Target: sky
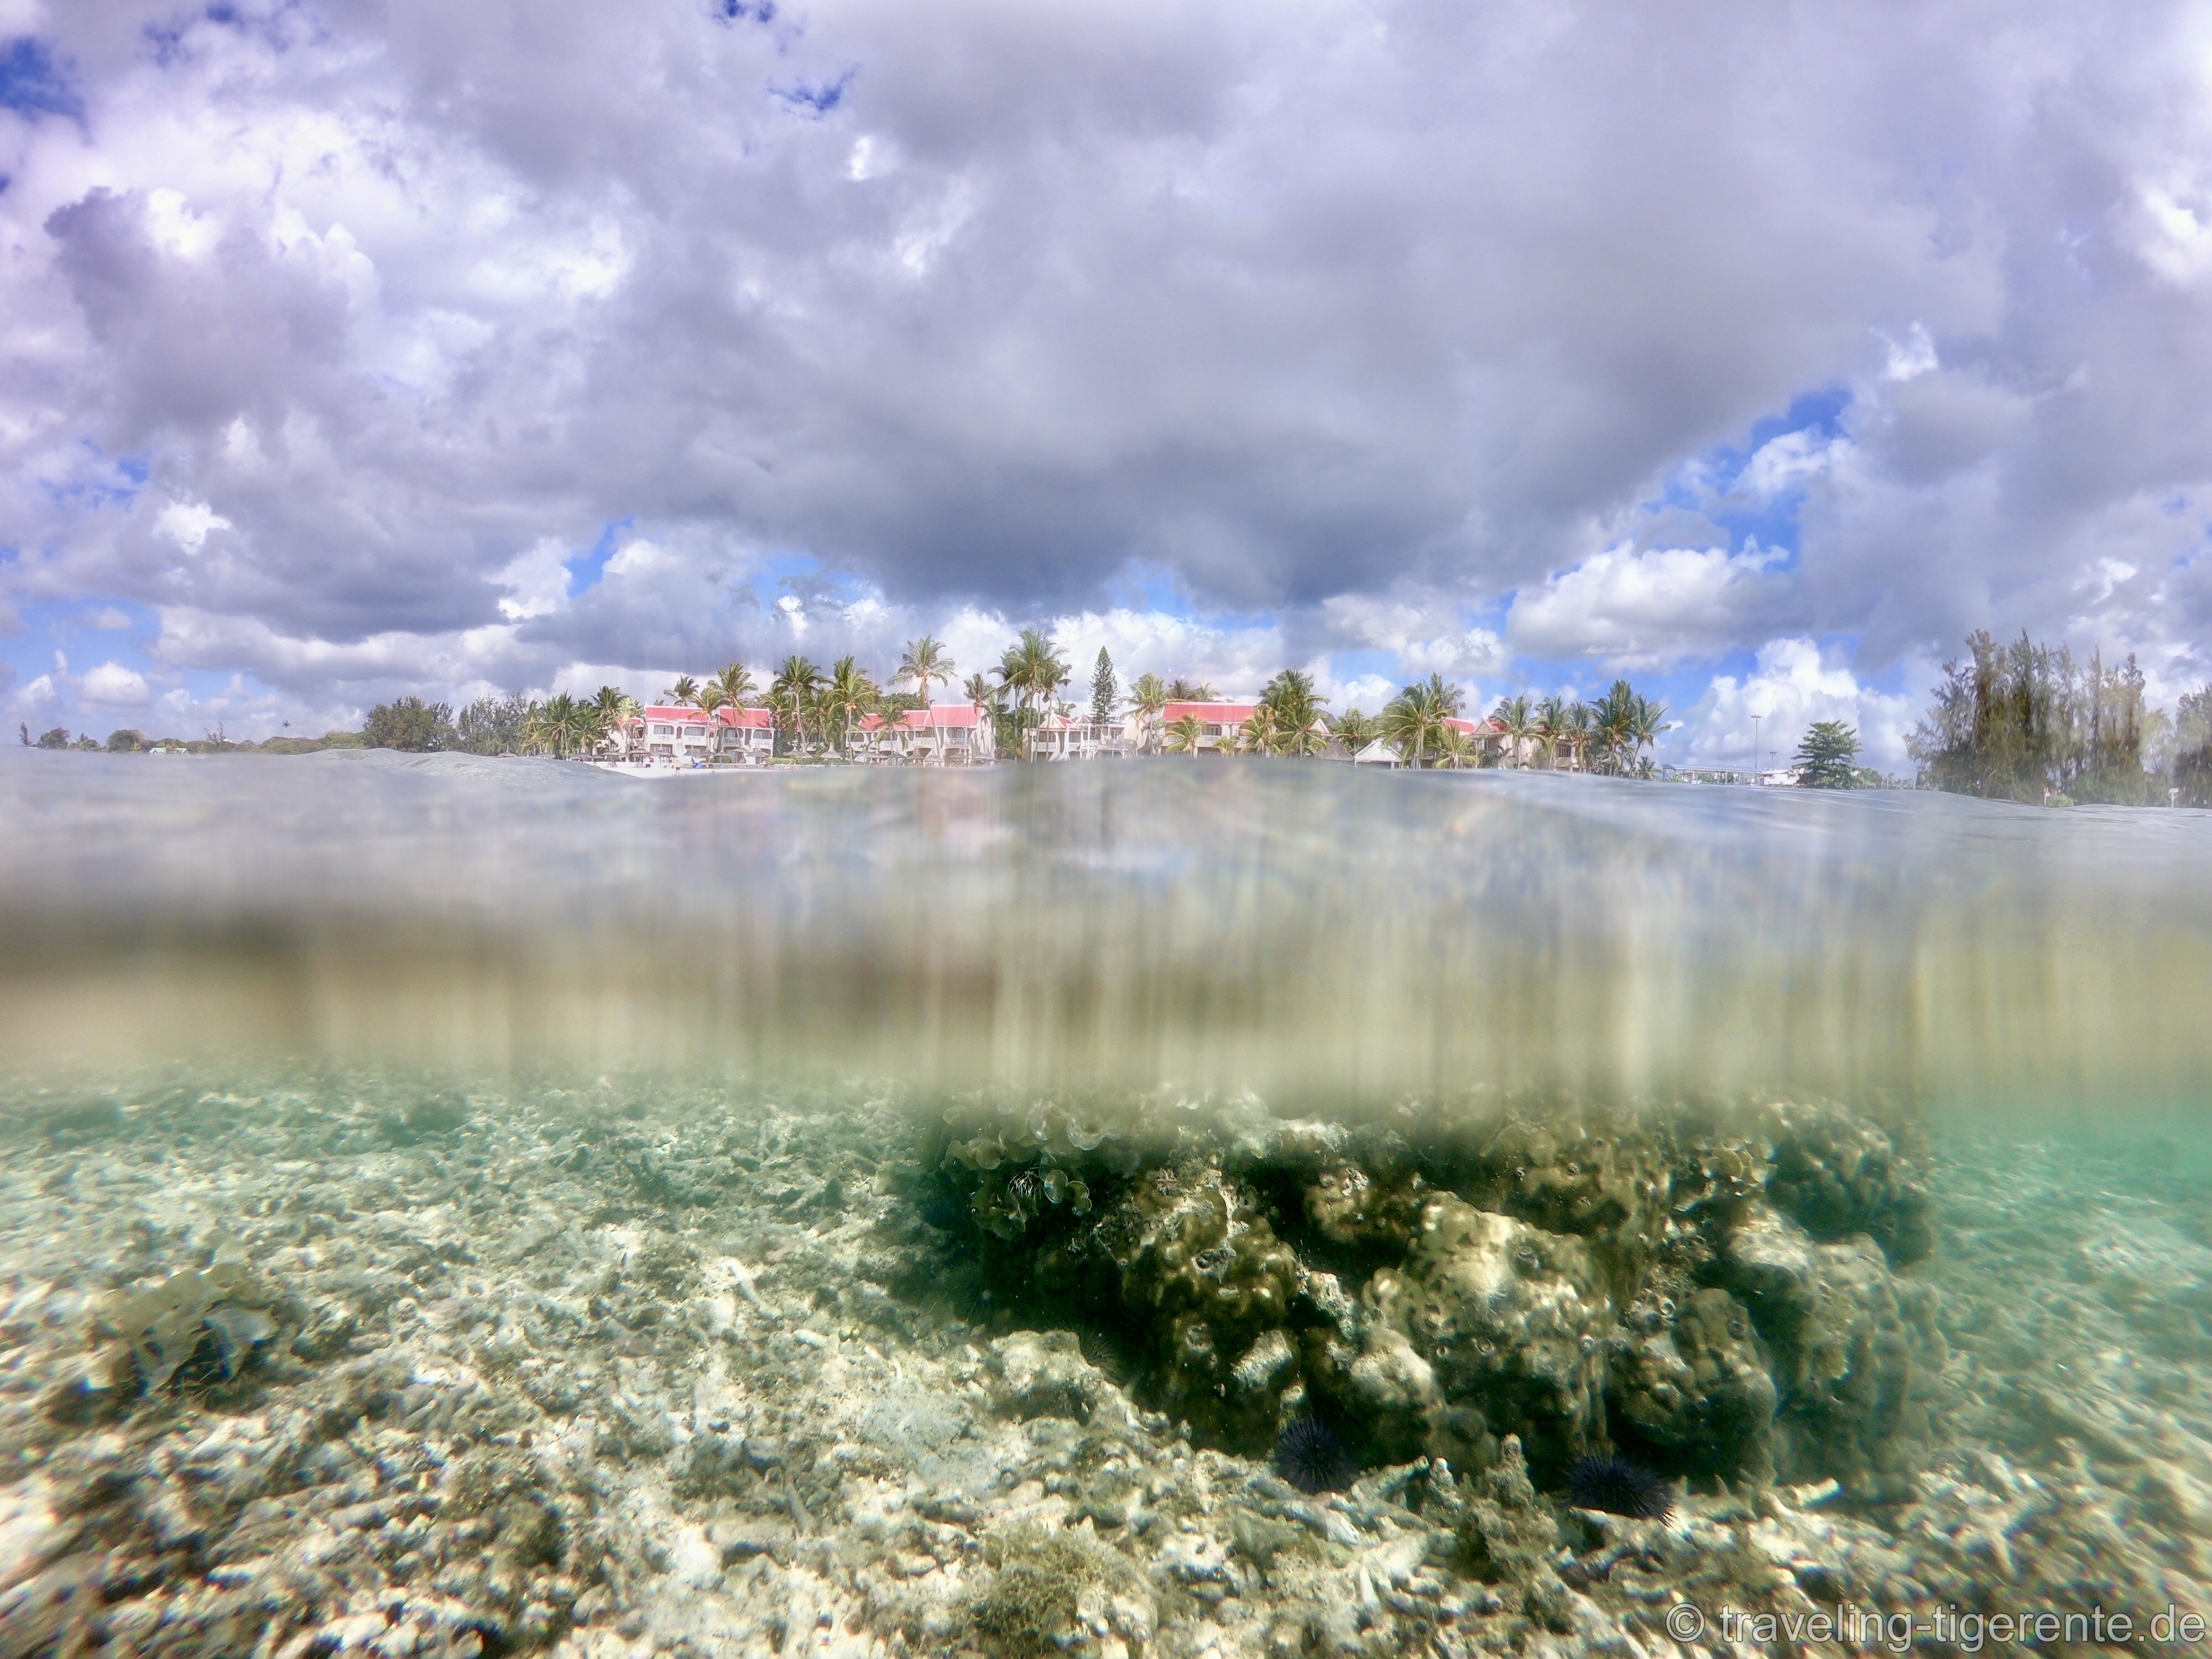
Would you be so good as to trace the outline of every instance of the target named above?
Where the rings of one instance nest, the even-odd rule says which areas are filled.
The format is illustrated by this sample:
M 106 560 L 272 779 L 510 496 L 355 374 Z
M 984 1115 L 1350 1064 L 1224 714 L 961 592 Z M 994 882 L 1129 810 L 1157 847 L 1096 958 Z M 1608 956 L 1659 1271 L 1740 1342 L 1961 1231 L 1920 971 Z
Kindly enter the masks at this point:
M 0 703 L 9 724 L 240 738 L 352 726 L 379 701 L 665 686 L 676 673 L 854 653 L 881 677 L 920 634 L 945 640 L 962 673 L 989 666 L 1021 626 L 1049 630 L 1086 686 L 1094 658 L 1248 692 L 1288 665 L 1371 714 L 1405 680 L 1441 672 L 1483 708 L 1502 694 L 1595 693 L 1620 675 L 1671 708 L 1662 760 L 1739 765 L 1824 718 L 1848 719 L 1889 769 L 1943 664 L 1977 628 L 2138 659 L 2160 702 L 2212 680 L 2212 11 L 2183 3 L 1564 4 L 1550 0 L 0 0 Z

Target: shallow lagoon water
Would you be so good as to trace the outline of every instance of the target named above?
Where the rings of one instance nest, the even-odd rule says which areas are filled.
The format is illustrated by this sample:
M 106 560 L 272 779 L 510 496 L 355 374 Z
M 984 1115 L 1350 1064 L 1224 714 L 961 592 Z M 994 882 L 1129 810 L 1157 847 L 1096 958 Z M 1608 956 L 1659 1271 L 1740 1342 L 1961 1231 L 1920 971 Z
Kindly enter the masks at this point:
M 1466 775 L 1356 775 L 1345 767 L 1186 763 L 699 777 L 653 787 L 557 763 L 358 755 L 189 761 L 11 754 L 0 767 L 0 1652 L 1135 1653 L 1999 1651 L 1997 1618 L 2059 1618 L 2035 1651 L 2194 1652 L 2212 1578 L 2212 1232 L 2201 1108 L 2212 1097 L 2212 817 Z M 1622 1455 L 1668 1485 L 1667 1520 L 1604 1516 L 1566 1501 L 1576 1458 Z M 1287 1425 L 1327 1431 L 1350 1486 L 1308 1492 L 1271 1452 Z

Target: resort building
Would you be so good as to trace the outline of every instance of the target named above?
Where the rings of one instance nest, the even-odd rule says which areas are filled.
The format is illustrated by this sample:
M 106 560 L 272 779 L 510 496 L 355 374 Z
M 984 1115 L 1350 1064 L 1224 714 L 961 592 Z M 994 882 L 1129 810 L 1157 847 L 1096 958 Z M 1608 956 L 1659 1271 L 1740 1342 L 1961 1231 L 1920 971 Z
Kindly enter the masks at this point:
M 1162 731 L 1187 717 L 1194 717 L 1200 723 L 1199 752 L 1231 753 L 1236 750 L 1241 729 L 1260 707 L 1256 701 L 1229 702 L 1169 702 L 1164 708 L 1158 726 Z
M 625 750 L 627 759 L 674 764 L 764 761 L 773 751 L 774 727 L 770 711 L 761 708 L 722 707 L 709 714 L 694 706 L 657 705 L 649 707 L 627 723 Z
M 1102 724 L 1052 715 L 1024 734 L 1024 757 L 1032 760 L 1070 760 L 1123 756 L 1134 753 L 1139 747 L 1139 726 L 1134 715 Z
M 993 757 L 991 727 L 986 712 L 975 704 L 941 704 L 906 710 L 889 717 L 867 714 L 855 729 L 855 752 L 869 757 L 939 764 L 965 764 Z

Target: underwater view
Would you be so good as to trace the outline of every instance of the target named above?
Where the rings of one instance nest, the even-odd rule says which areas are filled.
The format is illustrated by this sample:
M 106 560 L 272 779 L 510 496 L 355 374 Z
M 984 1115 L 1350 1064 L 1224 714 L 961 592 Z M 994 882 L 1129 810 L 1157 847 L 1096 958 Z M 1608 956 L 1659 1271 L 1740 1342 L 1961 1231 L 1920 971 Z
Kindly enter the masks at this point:
M 1081 767 L 720 773 L 653 787 L 560 762 L 372 750 L 165 763 L 0 751 L 0 1655 L 863 1656 L 2198 1654 L 2212 1650 L 2212 814 L 2087 807 L 2063 812 L 1925 793 L 1662 787 L 1583 776 L 1135 760 Z

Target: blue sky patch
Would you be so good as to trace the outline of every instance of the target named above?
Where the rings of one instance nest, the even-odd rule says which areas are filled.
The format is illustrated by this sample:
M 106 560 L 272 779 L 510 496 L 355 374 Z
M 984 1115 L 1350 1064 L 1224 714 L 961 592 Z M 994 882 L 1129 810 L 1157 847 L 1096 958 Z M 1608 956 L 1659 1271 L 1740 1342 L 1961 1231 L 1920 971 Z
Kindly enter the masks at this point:
M 598 586 L 603 580 L 607 562 L 636 523 L 634 515 L 608 523 L 592 548 L 564 562 L 571 574 L 570 597 L 577 596 Z
M 838 107 L 858 70 L 848 69 L 833 80 L 823 82 L 799 82 L 782 86 L 770 86 L 771 94 L 787 106 L 817 117 L 828 114 Z
M 0 45 L 0 106 L 27 115 L 55 114 L 76 118 L 82 115 L 82 100 L 45 42 L 27 35 Z

